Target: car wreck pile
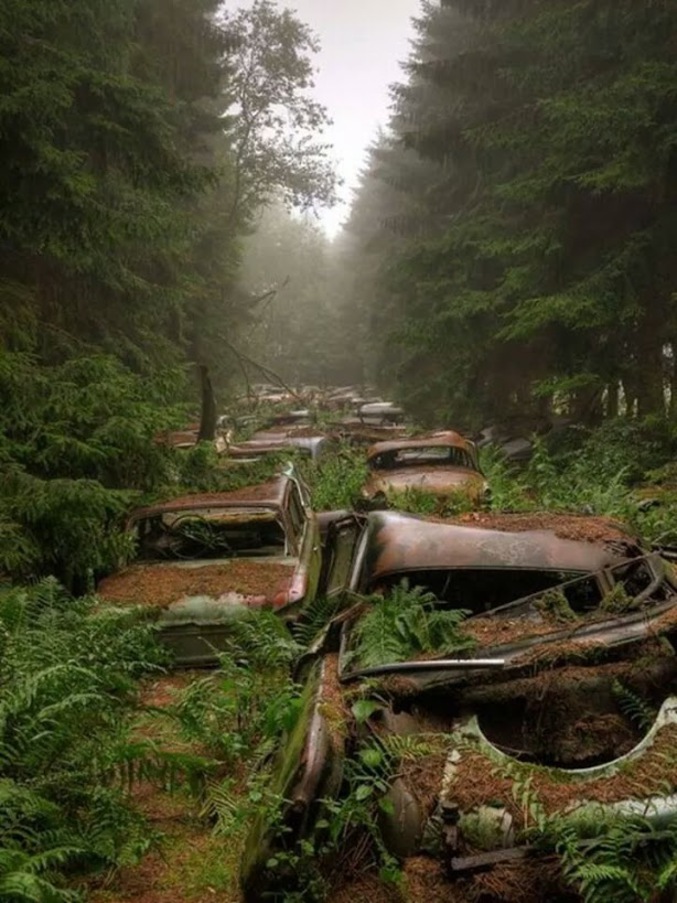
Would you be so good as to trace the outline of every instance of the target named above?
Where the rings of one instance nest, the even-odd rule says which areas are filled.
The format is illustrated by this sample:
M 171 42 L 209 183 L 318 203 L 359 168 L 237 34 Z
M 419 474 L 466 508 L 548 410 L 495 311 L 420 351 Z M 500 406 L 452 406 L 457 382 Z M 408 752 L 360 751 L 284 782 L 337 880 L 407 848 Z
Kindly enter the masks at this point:
M 243 864 L 242 887 L 248 903 L 276 898 L 285 888 L 302 894 L 308 855 L 333 889 L 331 900 L 534 901 L 579 899 L 581 863 L 595 860 L 615 830 L 642 834 L 635 853 L 677 832 L 677 579 L 672 562 L 605 519 L 573 515 L 512 515 L 486 511 L 490 496 L 472 444 L 455 432 L 412 437 L 383 439 L 367 452 L 370 474 L 364 497 L 388 496 L 400 477 L 406 487 L 419 464 L 422 483 L 444 493 L 446 467 L 450 485 L 466 484 L 476 510 L 451 517 L 410 515 L 393 509 L 315 514 L 304 483 L 292 468 L 268 485 L 208 497 L 190 496 L 136 512 L 129 523 L 140 549 L 137 563 L 101 583 L 100 594 L 110 605 L 145 601 L 158 609 L 159 633 L 182 666 L 217 664 L 231 620 L 246 609 L 272 608 L 292 626 L 310 622 L 316 599 L 330 599 L 332 613 L 296 664 L 294 676 L 301 691 L 296 723 L 282 736 L 270 768 L 269 792 L 276 802 L 255 812 Z M 369 809 L 370 817 L 334 836 L 330 818 L 346 799 Z M 369 869 L 375 859 L 397 865 L 405 880 L 384 888 Z

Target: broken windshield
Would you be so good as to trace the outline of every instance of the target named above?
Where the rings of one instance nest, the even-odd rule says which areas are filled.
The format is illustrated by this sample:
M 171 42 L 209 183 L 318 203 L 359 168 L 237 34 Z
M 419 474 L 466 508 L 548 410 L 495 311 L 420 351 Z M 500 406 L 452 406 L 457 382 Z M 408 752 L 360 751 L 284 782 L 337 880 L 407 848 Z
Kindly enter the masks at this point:
M 366 608 L 359 611 L 352 624 L 344 629 L 343 643 L 344 661 L 364 675 L 436 668 L 447 669 L 496 667 L 483 651 L 525 641 L 532 643 L 565 631 L 570 638 L 592 624 L 603 626 L 626 615 L 637 620 L 646 609 L 671 603 L 676 587 L 669 569 L 659 555 L 651 554 L 585 575 L 567 575 L 563 572 L 500 569 L 483 571 L 461 570 L 436 571 L 394 576 L 380 582 Z M 436 657 L 460 652 L 463 661 L 436 661 Z M 539 588 L 526 595 L 523 590 L 539 583 Z
M 218 559 L 232 557 L 255 557 L 284 556 L 287 552 L 287 543 L 284 529 L 272 510 L 245 510 L 203 509 L 191 511 L 167 511 L 139 520 L 136 525 L 138 549 L 138 558 L 142 560 L 189 559 Z
M 406 577 L 410 586 L 421 587 L 432 593 L 439 603 L 444 603 L 448 606 L 466 610 L 473 614 L 484 613 L 515 600 L 558 585 L 579 576 L 580 573 L 567 571 L 501 567 L 503 568 L 451 568 L 429 569 L 417 571 L 397 572 L 380 577 L 368 591 L 386 595 Z

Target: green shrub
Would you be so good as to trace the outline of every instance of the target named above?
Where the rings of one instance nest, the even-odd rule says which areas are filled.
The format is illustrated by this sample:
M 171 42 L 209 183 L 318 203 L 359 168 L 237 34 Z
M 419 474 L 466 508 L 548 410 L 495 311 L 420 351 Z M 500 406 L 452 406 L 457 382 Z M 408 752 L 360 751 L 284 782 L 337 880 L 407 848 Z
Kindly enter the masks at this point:
M 361 497 L 361 490 L 368 476 L 365 451 L 344 444 L 333 454 L 328 455 L 317 464 L 302 463 L 302 471 L 311 488 L 314 508 L 318 511 L 336 510 L 352 507 Z

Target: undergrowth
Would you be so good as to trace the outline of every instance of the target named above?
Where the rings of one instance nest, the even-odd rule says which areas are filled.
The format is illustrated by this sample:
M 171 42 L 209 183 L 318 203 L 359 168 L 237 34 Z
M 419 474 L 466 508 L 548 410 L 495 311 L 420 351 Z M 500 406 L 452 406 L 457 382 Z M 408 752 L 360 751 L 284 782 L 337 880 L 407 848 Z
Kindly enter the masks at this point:
M 344 443 L 335 454 L 328 455 L 316 463 L 302 462 L 301 470 L 312 491 L 313 504 L 316 511 L 335 510 L 353 507 L 360 498 L 362 487 L 368 476 L 365 452 Z
M 579 435 L 573 449 L 566 445 L 561 450 L 544 440 L 535 440 L 533 457 L 524 468 L 507 462 L 498 449 L 490 447 L 481 450 L 482 466 L 492 491 L 492 508 L 498 511 L 548 511 L 607 516 L 626 523 L 631 531 L 649 543 L 677 544 L 677 498 L 672 481 L 674 471 L 665 463 L 673 457 L 676 439 L 673 426 L 664 421 L 635 422 L 621 419 L 607 423 L 596 431 Z M 664 489 L 658 481 L 667 481 Z M 641 489 L 647 481 L 651 486 Z
M 131 772 L 148 774 L 152 767 L 152 752 L 129 741 L 127 718 L 135 703 L 136 678 L 148 670 L 161 668 L 165 656 L 154 642 L 151 628 L 135 620 L 134 615 L 95 611 L 91 599 L 73 600 L 53 578 L 29 588 L 0 591 L 0 900 L 42 903 L 74 900 L 78 896 L 65 885 L 64 872 L 106 869 L 137 862 L 151 842 L 145 824 L 126 803 L 124 789 Z

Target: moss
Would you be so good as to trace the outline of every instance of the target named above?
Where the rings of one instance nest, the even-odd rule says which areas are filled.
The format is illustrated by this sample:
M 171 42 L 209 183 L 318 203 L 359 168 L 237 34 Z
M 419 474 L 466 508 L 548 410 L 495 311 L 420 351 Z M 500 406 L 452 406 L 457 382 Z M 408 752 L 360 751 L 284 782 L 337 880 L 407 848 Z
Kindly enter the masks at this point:
M 561 622 L 569 622 L 577 620 L 578 617 L 571 607 L 566 597 L 562 591 L 558 589 L 552 589 L 544 592 L 534 604 L 538 611 L 548 617 Z
M 632 609 L 634 604 L 634 598 L 628 594 L 622 582 L 618 582 L 609 593 L 605 595 L 601 603 L 600 608 L 604 611 L 609 613 L 620 614 L 628 611 Z

